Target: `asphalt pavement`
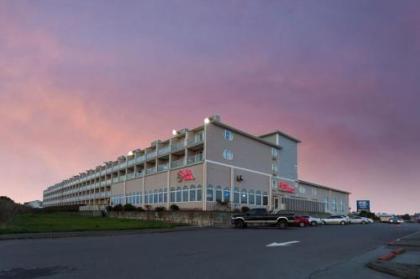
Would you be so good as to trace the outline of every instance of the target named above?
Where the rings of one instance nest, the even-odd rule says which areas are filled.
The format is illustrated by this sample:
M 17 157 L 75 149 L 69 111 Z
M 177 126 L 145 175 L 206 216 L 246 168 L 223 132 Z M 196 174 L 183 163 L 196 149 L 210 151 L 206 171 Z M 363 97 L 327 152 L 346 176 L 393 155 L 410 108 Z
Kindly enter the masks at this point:
M 223 229 L 208 229 L 159 233 L 48 239 L 12 240 L 0 241 L 0 279 L 59 278 L 184 278 L 204 279 L 209 278 L 347 278 L 353 278 L 356 273 L 373 278 L 390 278 L 386 275 L 367 269 L 364 264 L 372 257 L 371 253 L 388 242 L 420 230 L 420 225 L 414 224 L 393 225 L 385 224 L 371 224 L 367 225 L 332 225 L 316 227 L 279 229 L 275 228 Z

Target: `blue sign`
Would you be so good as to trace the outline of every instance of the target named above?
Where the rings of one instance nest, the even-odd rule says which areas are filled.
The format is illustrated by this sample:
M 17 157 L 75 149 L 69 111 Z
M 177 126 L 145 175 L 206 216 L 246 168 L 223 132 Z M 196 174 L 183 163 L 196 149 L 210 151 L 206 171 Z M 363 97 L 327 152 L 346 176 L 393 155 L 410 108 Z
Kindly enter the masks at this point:
M 370 200 L 357 200 L 357 211 L 370 211 Z

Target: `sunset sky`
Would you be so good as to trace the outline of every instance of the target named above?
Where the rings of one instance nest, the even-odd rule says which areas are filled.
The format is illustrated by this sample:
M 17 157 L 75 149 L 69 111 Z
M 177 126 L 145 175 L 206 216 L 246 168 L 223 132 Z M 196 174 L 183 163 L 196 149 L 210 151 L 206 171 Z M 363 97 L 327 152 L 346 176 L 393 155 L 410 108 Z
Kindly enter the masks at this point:
M 374 211 L 402 213 L 420 212 L 420 1 L 191 1 L 85 1 L 67 0 L 9 1 L 0 1 L 0 193 L 20 202 L 42 198 L 42 192 L 47 186 L 122 155 L 133 149 L 147 147 L 152 140 L 170 138 L 171 130 L 199 126 L 207 115 L 218 113 L 226 123 L 255 134 L 260 134 L 279 129 L 302 140 L 299 152 L 299 174 L 302 179 L 350 191 L 352 210 L 357 199 L 370 199 Z

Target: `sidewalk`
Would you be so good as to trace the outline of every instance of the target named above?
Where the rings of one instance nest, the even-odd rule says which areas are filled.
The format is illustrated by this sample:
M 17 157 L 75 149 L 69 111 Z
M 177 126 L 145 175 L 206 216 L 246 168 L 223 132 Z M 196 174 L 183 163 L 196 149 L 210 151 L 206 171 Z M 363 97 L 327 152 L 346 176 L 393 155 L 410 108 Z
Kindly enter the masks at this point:
M 420 278 L 420 231 L 407 236 L 390 243 L 388 245 L 384 254 L 376 259 L 368 263 L 368 267 L 374 270 L 402 278 Z

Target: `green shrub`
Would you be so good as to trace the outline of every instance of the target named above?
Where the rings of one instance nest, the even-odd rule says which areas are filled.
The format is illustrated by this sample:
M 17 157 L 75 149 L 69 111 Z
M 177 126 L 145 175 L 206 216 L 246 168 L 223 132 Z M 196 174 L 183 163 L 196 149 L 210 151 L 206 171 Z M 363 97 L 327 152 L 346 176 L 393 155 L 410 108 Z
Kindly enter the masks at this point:
M 125 204 L 123 208 L 125 212 L 126 211 L 135 211 L 136 209 L 136 207 L 131 204 Z
M 166 210 L 166 208 L 161 206 L 157 207 L 155 209 L 156 212 L 161 212 Z
M 115 205 L 112 209 L 114 211 L 118 212 L 123 211 L 123 206 L 120 204 Z
M 173 211 L 178 211 L 180 209 L 178 205 L 174 204 L 173 203 L 170 207 L 170 210 Z

